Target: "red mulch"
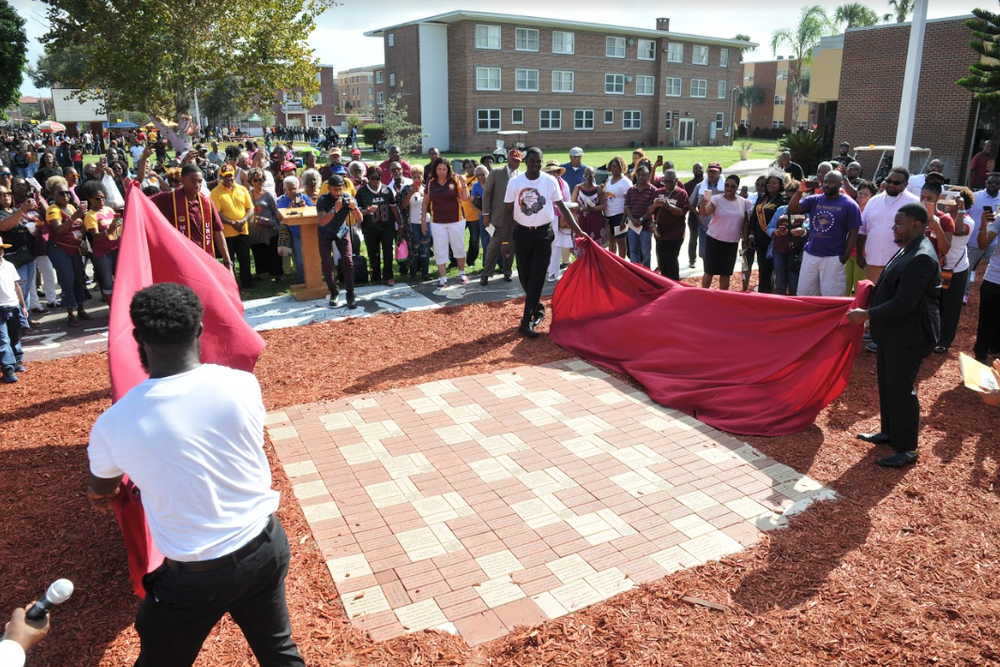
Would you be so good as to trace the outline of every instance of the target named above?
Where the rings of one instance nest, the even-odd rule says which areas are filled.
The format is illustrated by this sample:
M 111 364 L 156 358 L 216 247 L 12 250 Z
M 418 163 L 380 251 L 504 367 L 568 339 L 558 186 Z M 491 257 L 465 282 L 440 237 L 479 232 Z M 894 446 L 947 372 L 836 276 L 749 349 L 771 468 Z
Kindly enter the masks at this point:
M 287 583 L 294 634 L 309 665 L 874 665 L 930 664 L 973 665 L 1000 663 L 1000 559 L 997 548 L 1000 525 L 1000 442 L 994 434 L 999 414 L 959 385 L 956 351 L 970 349 L 979 305 L 975 289 L 952 353 L 927 359 L 919 382 L 923 416 L 922 458 L 914 468 L 890 473 L 872 465 L 877 452 L 852 437 L 856 431 L 878 430 L 878 410 L 874 356 L 862 351 L 848 389 L 821 414 L 815 426 L 799 434 L 774 438 L 746 437 L 754 446 L 837 490 L 841 497 L 794 517 L 789 528 L 766 535 L 756 547 L 713 564 L 678 573 L 585 610 L 469 650 L 460 638 L 430 631 L 377 644 L 346 622 L 331 580 L 279 464 L 268 445 L 276 487 L 284 493 L 280 514 L 292 543 L 293 560 Z M 139 641 L 131 625 L 138 603 L 129 586 L 124 548 L 113 516 L 91 512 L 85 496 L 87 430 L 110 400 L 105 353 L 31 364 L 21 383 L 0 388 L 0 465 L 7 504 L 1 548 L 0 614 L 35 597 L 56 577 L 73 578 L 78 591 L 54 616 L 52 633 L 29 659 L 29 665 L 120 666 L 134 662 Z M 265 332 L 268 345 L 257 368 L 268 409 L 565 358 L 566 354 L 545 336 L 528 342 L 515 333 L 522 303 L 515 301 L 375 317 Z M 196 665 L 234 667 L 257 664 L 235 625 L 225 619 L 208 639 Z M 681 600 L 685 595 L 722 604 L 729 610 L 718 611 Z

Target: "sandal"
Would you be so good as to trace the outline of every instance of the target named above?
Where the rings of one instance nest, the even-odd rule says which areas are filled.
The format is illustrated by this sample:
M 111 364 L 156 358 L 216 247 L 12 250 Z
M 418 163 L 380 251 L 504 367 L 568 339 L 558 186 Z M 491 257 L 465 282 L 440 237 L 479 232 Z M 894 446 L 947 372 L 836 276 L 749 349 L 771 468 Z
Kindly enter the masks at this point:
M 76 315 L 70 314 L 68 318 L 68 326 L 71 327 L 76 328 L 80 326 L 80 322 Z
M 80 320 L 91 320 L 92 316 L 87 312 L 81 308 L 76 312 Z

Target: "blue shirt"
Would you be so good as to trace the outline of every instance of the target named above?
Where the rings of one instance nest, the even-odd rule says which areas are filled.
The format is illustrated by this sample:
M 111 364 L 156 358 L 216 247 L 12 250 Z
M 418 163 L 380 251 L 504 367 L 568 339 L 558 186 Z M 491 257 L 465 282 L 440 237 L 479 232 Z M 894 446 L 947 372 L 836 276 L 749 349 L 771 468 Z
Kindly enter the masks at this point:
M 805 249 L 807 253 L 817 257 L 842 256 L 845 252 L 848 233 L 852 230 L 858 230 L 861 225 L 861 212 L 857 203 L 841 191 L 836 197 L 830 198 L 823 194 L 813 195 L 800 199 L 799 204 L 803 212 L 810 215 L 809 236 Z
M 565 169 L 565 171 L 561 178 L 567 185 L 571 194 L 576 186 L 583 182 L 583 173 L 588 167 L 581 162 L 581 166 L 575 170 L 572 166 L 572 162 L 568 162 L 560 166 Z
M 287 195 L 283 195 L 277 199 L 277 207 L 280 209 L 293 208 L 291 199 Z M 301 230 L 299 226 L 288 225 L 290 233 L 293 238 L 300 238 Z M 306 194 L 302 194 L 301 196 L 305 206 L 312 206 L 314 205 L 311 199 Z
M 470 192 L 470 198 L 480 197 L 481 198 L 483 197 L 484 191 L 482 183 L 477 179 L 472 188 Z M 481 210 L 479 216 L 479 221 L 483 223 L 483 215 Z

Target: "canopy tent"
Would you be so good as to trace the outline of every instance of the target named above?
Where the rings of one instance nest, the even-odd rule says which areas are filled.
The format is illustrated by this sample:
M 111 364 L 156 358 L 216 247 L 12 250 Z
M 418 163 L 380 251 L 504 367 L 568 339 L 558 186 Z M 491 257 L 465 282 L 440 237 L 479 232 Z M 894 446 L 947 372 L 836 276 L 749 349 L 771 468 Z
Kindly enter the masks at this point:
M 245 119 L 244 118 L 244 122 L 251 123 L 259 123 L 263 122 L 262 117 L 255 112 Z
M 140 127 L 140 126 L 134 123 L 127 121 L 120 121 L 109 125 L 109 129 L 116 130 L 136 129 Z
M 55 121 L 45 121 L 38 126 L 39 131 L 44 133 L 59 132 L 66 132 L 66 127 L 62 124 Z

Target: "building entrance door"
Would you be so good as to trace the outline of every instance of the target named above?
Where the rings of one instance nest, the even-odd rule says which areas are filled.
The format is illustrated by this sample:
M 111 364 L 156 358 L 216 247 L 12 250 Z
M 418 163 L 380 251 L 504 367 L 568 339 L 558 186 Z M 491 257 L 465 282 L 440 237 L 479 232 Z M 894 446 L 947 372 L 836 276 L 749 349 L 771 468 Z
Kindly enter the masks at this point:
M 691 118 L 683 118 L 679 120 L 678 146 L 685 147 L 694 146 L 695 124 L 695 119 Z

